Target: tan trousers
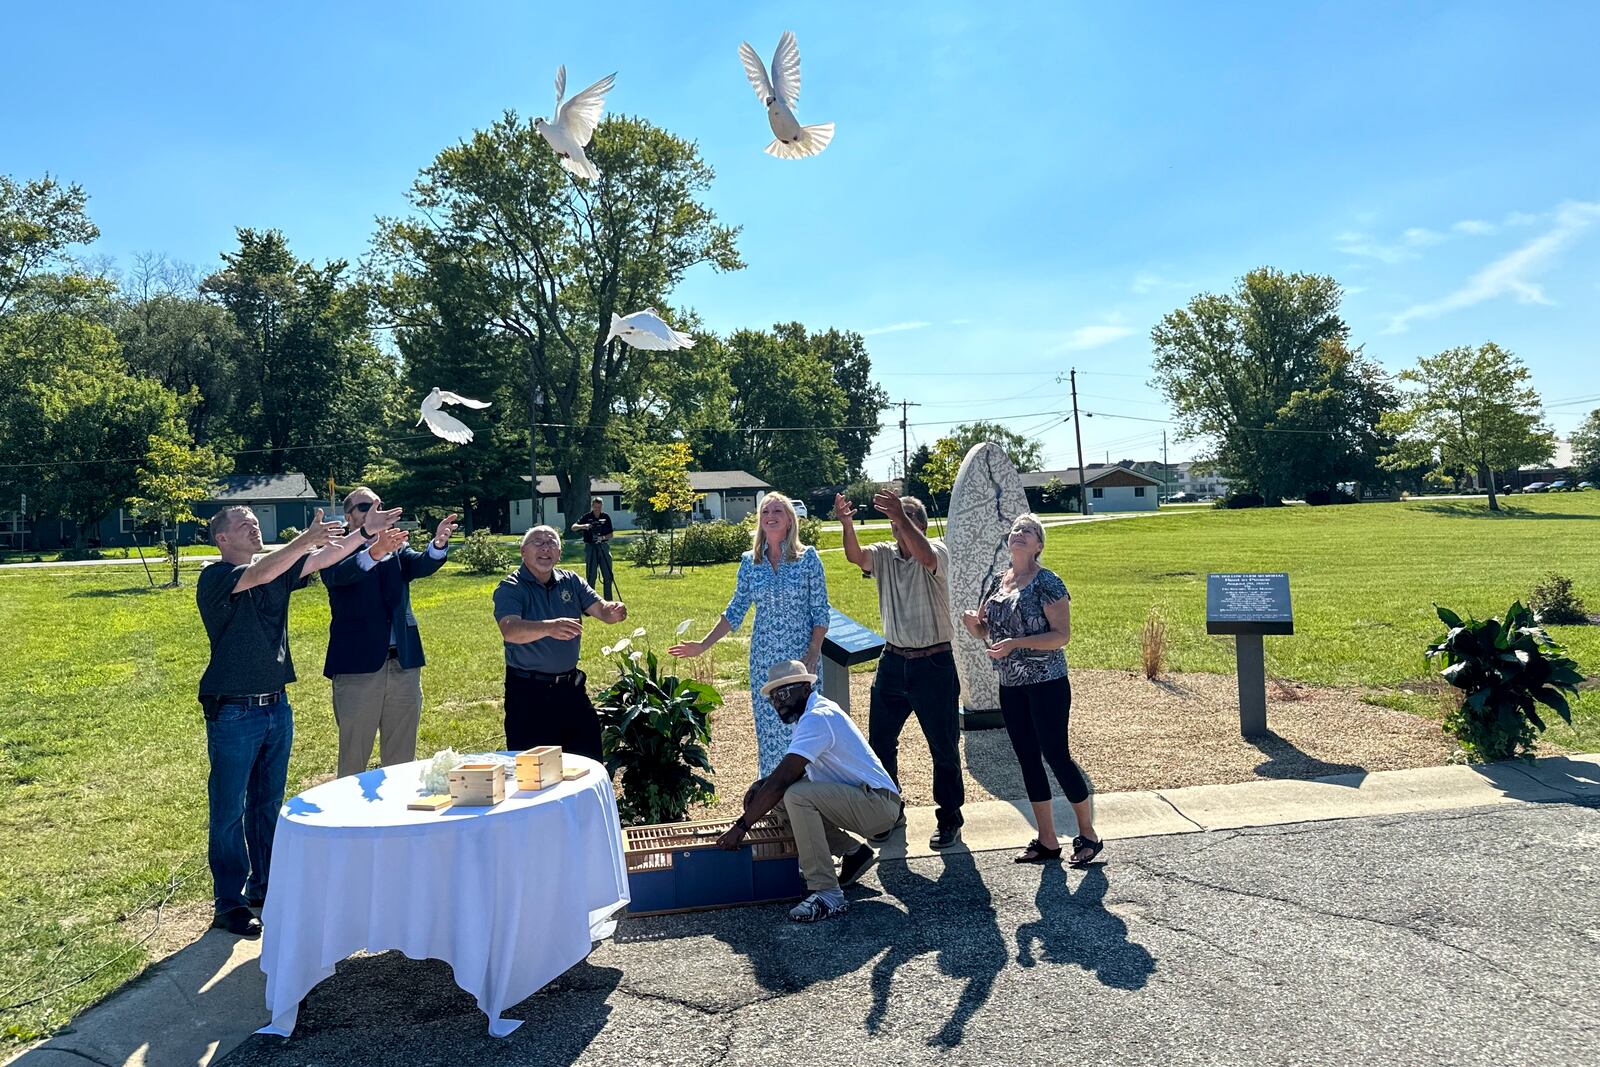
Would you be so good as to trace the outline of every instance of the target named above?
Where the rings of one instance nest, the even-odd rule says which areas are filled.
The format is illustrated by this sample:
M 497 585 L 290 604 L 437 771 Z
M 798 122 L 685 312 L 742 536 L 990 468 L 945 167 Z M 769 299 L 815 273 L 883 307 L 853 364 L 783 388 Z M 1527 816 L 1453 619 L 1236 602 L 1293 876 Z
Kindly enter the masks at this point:
M 338 674 L 332 678 L 332 700 L 339 736 L 338 775 L 343 777 L 367 770 L 375 738 L 381 736 L 380 765 L 385 766 L 413 761 L 422 706 L 420 668 L 404 669 L 396 659 L 389 659 L 380 670 L 365 674 Z
M 803 777 L 785 791 L 784 802 L 799 855 L 799 864 L 808 889 L 812 891 L 837 889 L 839 884 L 833 858 L 854 850 L 860 843 L 850 833 L 869 836 L 888 830 L 898 819 L 901 809 L 901 798 L 892 791 L 859 785 L 815 782 Z

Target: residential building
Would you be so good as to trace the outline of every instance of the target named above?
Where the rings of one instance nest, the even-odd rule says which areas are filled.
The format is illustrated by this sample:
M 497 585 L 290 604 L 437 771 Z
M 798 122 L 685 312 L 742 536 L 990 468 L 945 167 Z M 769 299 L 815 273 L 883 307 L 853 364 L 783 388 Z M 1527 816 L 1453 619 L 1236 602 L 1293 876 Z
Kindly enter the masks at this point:
M 1162 485 L 1158 479 L 1135 469 L 1130 460 L 1117 464 L 1087 464 L 1083 471 L 1083 483 L 1088 488 L 1091 513 L 1142 511 L 1155 511 L 1159 504 L 1158 493 Z M 1080 484 L 1078 467 L 1072 469 L 1028 472 L 1020 475 L 1024 488 L 1031 496 L 1052 481 L 1059 481 L 1062 485 L 1075 490 Z
M 691 521 L 721 521 L 738 522 L 758 508 L 761 500 L 773 487 L 759 478 L 741 470 L 689 472 L 690 482 L 695 491 L 704 494 Z M 560 509 L 562 497 L 554 475 L 540 475 L 538 482 L 538 511 L 536 520 L 529 498 L 510 501 L 510 533 L 521 533 L 535 525 L 546 524 L 566 531 L 571 521 Z M 636 514 L 625 505 L 622 495 L 623 487 L 619 480 L 598 478 L 591 481 L 587 498 L 600 497 L 604 510 L 611 516 L 615 530 L 636 529 L 639 524 Z M 530 480 L 530 475 L 522 475 L 524 481 Z

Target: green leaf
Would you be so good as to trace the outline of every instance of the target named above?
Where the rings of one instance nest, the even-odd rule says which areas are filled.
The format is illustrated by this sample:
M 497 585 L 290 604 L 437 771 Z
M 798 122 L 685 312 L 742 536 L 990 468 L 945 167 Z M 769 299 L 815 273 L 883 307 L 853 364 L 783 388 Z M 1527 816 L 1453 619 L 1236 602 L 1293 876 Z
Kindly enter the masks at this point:
M 1436 612 L 1439 619 L 1452 629 L 1462 627 L 1463 623 L 1460 617 L 1452 611 L 1444 607 L 1434 604 Z

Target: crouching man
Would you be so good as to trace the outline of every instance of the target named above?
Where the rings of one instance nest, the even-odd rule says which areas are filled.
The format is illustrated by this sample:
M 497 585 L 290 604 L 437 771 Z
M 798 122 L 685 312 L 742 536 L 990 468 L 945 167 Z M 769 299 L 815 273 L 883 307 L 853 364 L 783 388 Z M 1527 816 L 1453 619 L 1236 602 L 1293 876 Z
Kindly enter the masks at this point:
M 769 699 L 782 722 L 794 726 L 791 746 L 773 773 L 753 783 L 745 795 L 743 814 L 717 842 L 724 849 L 738 849 L 753 823 L 781 802 L 785 807 L 799 855 L 799 862 L 809 895 L 788 913 L 795 922 L 816 922 L 849 909 L 842 887 L 853 884 L 877 859 L 871 847 L 850 834 L 871 837 L 894 827 L 904 807 L 894 782 L 852 720 L 836 704 L 812 691 L 817 677 L 797 660 L 774 664 L 760 693 Z M 835 869 L 834 856 L 843 857 L 839 869 Z

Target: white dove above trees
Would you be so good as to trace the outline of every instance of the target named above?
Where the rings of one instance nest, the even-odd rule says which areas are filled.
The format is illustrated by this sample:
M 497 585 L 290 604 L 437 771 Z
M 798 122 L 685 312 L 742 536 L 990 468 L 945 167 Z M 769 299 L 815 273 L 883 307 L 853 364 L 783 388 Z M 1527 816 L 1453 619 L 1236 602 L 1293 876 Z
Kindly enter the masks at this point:
M 445 440 L 457 444 L 467 444 L 473 440 L 473 431 L 462 422 L 442 410 L 444 405 L 459 405 L 476 409 L 482 409 L 491 406 L 490 402 L 482 402 L 434 387 L 421 404 L 418 426 L 426 424 L 432 433 Z
M 770 78 L 759 56 L 748 42 L 741 42 L 740 56 L 750 83 L 767 109 L 770 127 L 777 138 L 765 148 L 766 154 L 785 159 L 797 159 L 817 155 L 829 144 L 834 132 L 833 122 L 801 126 L 795 114 L 800 86 L 800 61 L 794 32 L 785 30 L 781 37 L 772 60 Z
M 584 149 L 590 142 L 603 110 L 605 94 L 614 86 L 615 72 L 601 79 L 563 103 L 566 84 L 566 72 L 563 64 L 558 69 L 555 83 L 556 105 L 551 121 L 547 122 L 541 117 L 534 120 L 534 129 L 549 143 L 560 159 L 561 166 L 576 176 L 592 180 L 600 177 L 599 170 L 586 157 Z
M 635 349 L 663 351 L 694 347 L 695 341 L 688 335 L 671 328 L 652 307 L 623 317 L 612 313 L 610 330 L 606 338 L 607 343 L 614 338 L 618 338 Z

